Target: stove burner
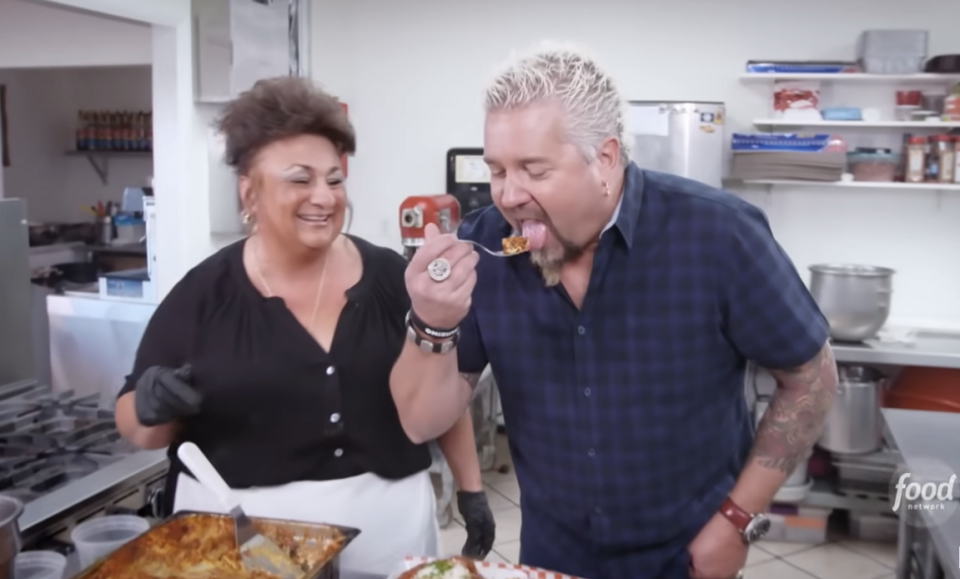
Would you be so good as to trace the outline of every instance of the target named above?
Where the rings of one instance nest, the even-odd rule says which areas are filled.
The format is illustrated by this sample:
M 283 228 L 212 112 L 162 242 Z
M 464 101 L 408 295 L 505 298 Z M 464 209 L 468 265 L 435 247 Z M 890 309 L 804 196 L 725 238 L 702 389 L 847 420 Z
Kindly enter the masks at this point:
M 34 383 L 18 383 L 0 388 L 0 491 L 17 497 L 27 502 L 85 476 L 131 453 L 134 449 L 121 439 L 113 419 L 113 412 L 99 407 L 100 395 L 77 397 L 71 392 L 51 393 L 50 388 Z

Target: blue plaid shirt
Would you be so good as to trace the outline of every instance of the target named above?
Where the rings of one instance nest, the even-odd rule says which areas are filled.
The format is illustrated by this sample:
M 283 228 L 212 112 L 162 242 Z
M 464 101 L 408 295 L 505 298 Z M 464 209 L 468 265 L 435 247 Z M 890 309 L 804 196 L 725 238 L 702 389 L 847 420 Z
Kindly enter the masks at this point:
M 748 358 L 767 368 L 792 368 L 813 359 L 827 339 L 827 324 L 791 262 L 775 240 L 762 211 L 733 195 L 684 178 L 639 169 L 632 162 L 627 169 L 623 196 L 610 227 L 601 235 L 586 296 L 579 311 L 560 287 L 547 288 L 535 267 L 524 257 L 502 259 L 481 257 L 471 313 L 463 324 L 458 353 L 461 373 L 480 373 L 489 362 L 500 391 L 511 452 L 522 493 L 525 527 L 528 507 L 549 515 L 550 523 L 579 534 L 598 549 L 618 550 L 651 547 L 692 537 L 716 511 L 738 476 L 752 441 L 752 424 L 744 398 L 744 371 Z M 512 229 L 494 206 L 467 216 L 457 235 L 495 248 Z

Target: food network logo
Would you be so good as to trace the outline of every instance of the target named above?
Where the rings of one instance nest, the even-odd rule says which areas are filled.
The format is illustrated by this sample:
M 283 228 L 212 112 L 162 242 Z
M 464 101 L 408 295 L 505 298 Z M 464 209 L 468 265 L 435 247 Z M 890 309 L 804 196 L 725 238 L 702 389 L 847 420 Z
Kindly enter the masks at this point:
M 954 500 L 953 492 L 956 481 L 958 475 L 954 474 L 947 481 L 939 484 L 932 482 L 907 482 L 911 476 L 910 472 L 901 474 L 896 485 L 896 495 L 892 509 L 897 512 L 903 502 L 904 497 L 909 501 L 905 505 L 905 509 L 916 510 L 946 510 L 948 505 Z
M 909 465 L 903 464 L 894 472 L 889 484 L 889 502 L 893 512 L 911 526 L 928 528 L 938 526 L 951 519 L 960 507 L 960 493 L 957 489 L 957 470 L 939 460 L 930 458 L 911 459 Z

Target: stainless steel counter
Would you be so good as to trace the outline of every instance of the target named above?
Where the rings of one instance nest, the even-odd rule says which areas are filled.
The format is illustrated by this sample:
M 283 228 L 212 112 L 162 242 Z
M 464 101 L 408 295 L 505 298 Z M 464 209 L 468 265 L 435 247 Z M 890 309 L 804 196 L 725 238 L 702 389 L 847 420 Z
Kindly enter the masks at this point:
M 44 528 L 50 520 L 72 512 L 108 495 L 123 499 L 127 493 L 134 493 L 147 480 L 162 478 L 167 470 L 166 449 L 151 451 L 141 451 L 100 469 L 63 487 L 50 492 L 26 504 L 19 523 L 26 542 L 39 533 L 45 535 L 50 533 L 49 529 Z
M 31 270 L 53 266 L 59 264 L 77 262 L 87 262 L 90 258 L 90 252 L 82 242 L 74 242 L 70 243 L 62 243 L 39 246 L 31 246 L 29 249 L 29 261 Z
M 70 251 L 90 253 L 118 253 L 138 255 L 146 255 L 146 249 L 145 244 L 137 242 L 121 243 L 117 243 L 106 245 L 96 245 L 86 244 L 82 242 L 66 242 L 46 245 L 30 246 L 29 251 L 30 255 L 41 255 L 49 253 L 58 253 L 66 251 Z
M 908 466 L 915 461 L 933 458 L 945 463 L 955 473 L 960 474 L 960 414 L 893 409 L 883 409 L 884 417 L 895 442 Z M 960 579 L 960 561 L 958 561 L 958 548 L 960 548 L 960 511 L 941 524 L 930 526 L 929 533 L 945 576 L 950 579 Z M 898 569 L 898 577 L 905 577 L 902 573 L 904 569 Z M 921 511 L 922 515 L 927 516 L 926 512 Z M 960 500 L 960 496 L 953 499 Z
M 146 257 L 146 245 L 142 243 L 133 242 L 124 244 L 116 244 L 97 246 L 88 246 L 87 249 L 93 253 L 102 254 L 116 254 L 142 256 Z
M 838 362 L 900 366 L 921 366 L 960 369 L 960 333 L 928 330 L 918 330 L 914 343 L 906 344 L 869 340 L 863 344 L 832 343 L 833 351 Z
M 66 251 L 85 251 L 85 243 L 77 241 L 79 242 L 68 242 L 43 245 L 34 245 L 30 246 L 29 251 L 30 255 L 42 255 L 48 253 L 54 253 Z

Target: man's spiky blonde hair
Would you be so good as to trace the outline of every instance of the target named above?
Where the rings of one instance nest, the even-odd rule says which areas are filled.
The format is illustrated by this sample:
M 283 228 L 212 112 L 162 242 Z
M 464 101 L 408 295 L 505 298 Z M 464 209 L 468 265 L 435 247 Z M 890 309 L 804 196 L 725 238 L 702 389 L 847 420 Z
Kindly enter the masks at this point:
M 613 136 L 620 141 L 620 161 L 624 166 L 629 162 L 630 149 L 625 130 L 625 103 L 615 82 L 596 60 L 574 45 L 564 43 L 544 42 L 528 53 L 515 54 L 494 77 L 485 91 L 485 109 L 489 111 L 522 107 L 541 102 L 550 101 L 558 102 L 564 110 L 569 140 L 578 147 L 588 161 L 594 160 L 602 141 Z

